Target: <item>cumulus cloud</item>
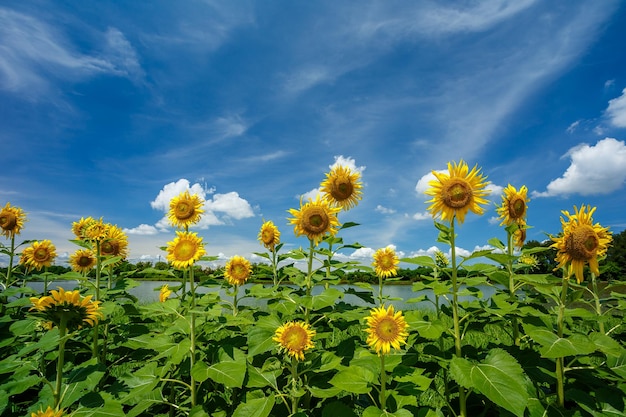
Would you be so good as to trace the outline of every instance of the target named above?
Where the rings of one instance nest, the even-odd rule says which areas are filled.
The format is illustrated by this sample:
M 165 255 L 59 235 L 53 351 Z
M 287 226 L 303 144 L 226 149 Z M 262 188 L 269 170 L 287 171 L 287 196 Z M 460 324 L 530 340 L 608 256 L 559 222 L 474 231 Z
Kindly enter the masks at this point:
M 238 193 L 234 191 L 223 194 L 215 193 L 215 188 L 208 188 L 204 185 L 197 183 L 191 184 L 189 180 L 185 179 L 180 179 L 177 181 L 166 184 L 158 194 L 154 201 L 150 203 L 153 208 L 164 212 L 164 217 L 153 226 L 158 230 L 166 231 L 171 227 L 167 218 L 167 213 L 169 210 L 169 203 L 171 199 L 186 191 L 190 193 L 199 195 L 204 201 L 203 208 L 204 212 L 197 226 L 200 229 L 206 229 L 211 226 L 229 224 L 232 219 L 239 220 L 246 218 L 254 217 L 254 212 L 248 201 L 240 197 Z
M 376 206 L 375 211 L 383 214 L 393 214 L 397 211 L 396 210 L 382 206 L 383 205 L 377 205 L 377 208 Z
M 593 146 L 586 144 L 581 144 L 570 149 L 563 157 L 570 157 L 570 165 L 562 176 L 550 182 L 544 192 L 533 191 L 532 197 L 547 197 L 576 194 L 585 196 L 607 194 L 621 188 L 626 180 L 626 146 L 624 141 L 619 141 L 613 138 L 605 138 Z
M 432 219 L 432 215 L 428 212 L 427 211 L 423 212 L 418 212 L 414 214 L 411 217 L 415 220 L 419 220 L 417 221 L 424 220 L 428 220 Z
M 126 234 L 133 235 L 154 235 L 158 233 L 158 229 L 154 226 L 145 224 L 140 224 L 139 226 L 132 228 L 124 228 L 123 230 Z
M 609 104 L 606 110 L 606 114 L 608 117 L 611 124 L 616 127 L 622 128 L 626 128 L 626 87 L 622 92 L 621 96 L 616 98 L 609 101 Z
M 356 167 L 355 159 L 348 157 L 344 157 L 343 155 L 339 155 L 334 157 L 336 161 L 328 168 L 332 169 L 338 166 L 343 166 L 350 169 L 352 171 L 359 172 L 361 175 L 366 168 L 367 167 L 363 166 Z

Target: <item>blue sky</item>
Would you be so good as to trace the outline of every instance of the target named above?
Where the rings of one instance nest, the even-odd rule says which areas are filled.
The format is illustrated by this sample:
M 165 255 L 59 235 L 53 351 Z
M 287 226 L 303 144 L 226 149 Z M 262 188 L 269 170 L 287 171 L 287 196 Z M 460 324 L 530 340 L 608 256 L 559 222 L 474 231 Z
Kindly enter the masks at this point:
M 363 199 L 355 209 L 339 214 L 339 221 L 361 223 L 341 234 L 346 242 L 360 242 L 365 248 L 342 255 L 369 264 L 373 250 L 393 244 L 402 257 L 431 253 L 438 244 L 423 192 L 430 171 L 445 169 L 447 162 L 462 159 L 481 168 L 492 184 L 492 201 L 484 216 L 469 215 L 459 230 L 458 247 L 467 252 L 485 246 L 491 237 L 506 238 L 494 218 L 502 187 L 527 185 L 531 193 L 528 239 L 544 240 L 547 233 L 559 233 L 561 212 L 586 203 L 598 207 L 594 219 L 617 233 L 626 228 L 626 3 L 622 1 L 540 1 L 524 0 L 471 2 L 337 1 L 291 2 L 263 1 L 191 1 L 110 2 L 7 0 L 0 5 L 0 202 L 22 207 L 29 217 L 20 238 L 53 240 L 62 264 L 77 247 L 71 243 L 71 223 L 85 216 L 99 217 L 124 229 L 130 238 L 130 261 L 163 259 L 161 249 L 175 234 L 163 219 L 169 199 L 189 187 L 206 198 L 206 215 L 195 230 L 205 238 L 207 253 L 225 259 L 236 254 L 258 261 L 251 253 L 263 251 L 256 238 L 263 219 L 277 223 L 286 249 L 309 246 L 305 237 L 295 238 L 286 210 L 299 207 L 299 196 L 313 193 L 333 163 L 344 163 L 362 171 Z

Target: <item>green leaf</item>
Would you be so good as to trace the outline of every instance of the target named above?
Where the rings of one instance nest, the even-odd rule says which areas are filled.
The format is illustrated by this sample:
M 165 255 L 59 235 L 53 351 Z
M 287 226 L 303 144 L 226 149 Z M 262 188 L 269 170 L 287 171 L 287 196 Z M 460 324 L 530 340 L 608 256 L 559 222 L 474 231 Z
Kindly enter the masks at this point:
M 625 353 L 626 351 L 618 342 L 609 336 L 598 332 L 594 332 L 589 335 L 589 339 L 594 343 L 597 349 L 607 355 L 619 357 Z
M 420 256 L 408 258 L 401 258 L 400 261 L 401 262 L 419 265 L 433 268 L 436 267 L 435 261 L 434 261 L 432 257 L 423 255 L 425 256 Z
M 409 310 L 405 312 L 405 319 L 407 324 L 411 330 L 416 330 L 420 336 L 431 340 L 435 340 L 441 337 L 441 336 L 448 328 L 441 320 L 428 321 L 422 320 L 420 314 L 415 310 Z
M 85 395 L 94 390 L 104 375 L 105 371 L 104 365 L 98 364 L 96 359 L 93 358 L 88 361 L 73 369 L 68 377 L 68 381 L 61 405 L 65 409 L 80 399 Z
M 358 417 L 354 410 L 343 403 L 339 401 L 334 401 L 327 404 L 324 408 L 322 412 L 322 417 L 335 417 L 339 416 L 344 417 Z
M 255 325 L 248 332 L 247 341 L 248 339 L 248 355 L 251 357 L 256 355 L 262 353 L 269 351 L 275 347 L 276 343 L 273 339 L 275 334 L 275 330 L 270 330 L 266 328 L 260 327 Z
M 219 360 L 215 365 L 208 366 L 203 362 L 196 363 L 192 369 L 191 372 L 195 379 L 201 382 L 209 378 L 216 382 L 224 385 L 230 388 L 241 388 L 245 379 L 247 366 L 246 361 L 246 356 L 239 349 L 233 348 L 233 358 L 220 347 L 219 356 Z
M 277 386 L 277 377 L 282 373 L 282 369 L 272 369 L 268 370 L 264 369 L 260 369 L 248 363 L 247 369 L 248 375 L 248 379 L 246 385 L 249 388 L 262 388 L 268 386 L 276 388 Z
M 369 393 L 371 389 L 369 384 L 375 381 L 375 376 L 369 369 L 352 366 L 338 372 L 338 373 L 333 376 L 329 382 L 334 386 L 348 392 L 358 394 L 364 394 Z
M 403 409 L 396 410 L 394 413 L 382 410 L 374 406 L 368 406 L 363 412 L 362 416 L 365 417 L 413 417 L 413 414 L 407 410 Z
M 454 357 L 450 364 L 450 374 L 462 387 L 475 389 L 487 397 L 491 401 L 518 416 L 522 416 L 529 400 L 524 383 L 523 370 L 515 358 L 502 349 L 492 349 L 483 362 L 475 364 L 464 358 Z
M 526 333 L 530 338 L 541 346 L 540 351 L 541 355 L 546 358 L 555 358 L 578 355 L 585 355 L 595 351 L 597 346 L 586 336 L 581 334 L 575 334 L 566 338 L 562 338 L 547 329 L 540 328 L 530 325 L 523 325 L 524 329 Z
M 120 403 L 116 401 L 107 401 L 102 407 L 94 408 L 88 408 L 80 407 L 72 413 L 72 417 L 118 417 L 126 414 L 124 412 Z
M 273 394 L 268 397 L 258 398 L 248 400 L 237 407 L 234 412 L 233 417 L 268 417 L 273 407 L 275 402 L 275 398 Z
M 338 298 L 343 298 L 343 292 L 333 287 L 325 289 L 321 294 L 312 297 L 312 309 L 318 310 L 326 307 L 335 305 Z

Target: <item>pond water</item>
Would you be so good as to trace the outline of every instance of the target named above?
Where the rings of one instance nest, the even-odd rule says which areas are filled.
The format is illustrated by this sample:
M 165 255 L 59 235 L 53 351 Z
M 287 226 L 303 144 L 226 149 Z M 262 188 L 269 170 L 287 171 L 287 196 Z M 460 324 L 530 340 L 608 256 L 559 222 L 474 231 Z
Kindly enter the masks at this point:
M 412 291 L 412 285 L 384 285 L 383 290 L 383 295 L 388 298 L 398 310 L 424 309 L 434 309 L 435 296 L 432 290 Z M 166 281 L 139 281 L 140 285 L 129 290 L 130 294 L 138 298 L 140 303 L 150 303 L 158 300 L 160 288 L 165 284 L 174 287 L 178 286 L 178 282 Z M 329 286 L 344 292 L 344 297 L 338 300 L 349 304 L 370 307 L 374 306 L 356 295 L 348 292 L 352 291 L 359 292 L 370 291 L 355 285 L 347 284 Z M 255 306 L 262 307 L 267 305 L 267 300 L 262 300 L 252 297 L 244 297 L 249 289 L 258 284 L 246 284 L 239 289 L 239 305 Z M 232 296 L 227 295 L 225 289 L 218 287 L 208 287 L 198 286 L 197 293 L 202 294 L 217 291 L 221 299 L 231 303 Z M 78 281 L 53 281 L 48 284 L 48 290 L 55 289 L 60 286 L 68 290 L 78 287 Z M 496 288 L 482 284 L 479 288 L 482 299 L 488 299 L 495 293 Z M 43 292 L 44 282 L 34 281 L 26 283 L 29 287 L 38 292 Z M 318 295 L 324 291 L 324 286 L 318 285 L 313 288 L 312 295 Z M 374 301 L 378 296 L 378 285 L 372 285 L 372 290 Z M 460 296 L 458 300 L 462 301 L 476 298 L 472 296 Z M 445 304 L 445 300 L 440 296 L 439 304 Z M 264 286 L 271 287 L 271 283 Z

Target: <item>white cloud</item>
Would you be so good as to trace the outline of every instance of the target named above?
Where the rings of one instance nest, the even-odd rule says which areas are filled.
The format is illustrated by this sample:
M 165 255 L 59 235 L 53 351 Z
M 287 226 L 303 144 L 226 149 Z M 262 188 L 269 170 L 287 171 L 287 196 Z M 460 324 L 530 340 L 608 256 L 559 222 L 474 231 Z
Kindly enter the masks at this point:
M 203 186 L 197 183 L 190 186 L 189 180 L 185 179 L 180 179 L 177 181 L 166 184 L 156 197 L 155 200 L 150 203 L 152 208 L 167 212 L 169 209 L 169 204 L 171 199 L 177 196 L 185 191 L 189 191 L 190 194 L 197 194 L 204 199 L 206 194 L 214 193 L 214 189 L 205 190 Z
M 581 144 L 570 149 L 564 156 L 571 159 L 570 165 L 562 176 L 550 182 L 544 192 L 532 192 L 533 197 L 550 197 L 560 195 L 580 194 L 584 196 L 606 194 L 621 188 L 626 180 L 626 146 L 624 141 L 619 141 L 613 138 L 605 138 L 593 146 L 586 144 Z
M 568 134 L 569 132 L 570 134 L 574 132 L 580 124 L 580 120 L 578 120 L 570 124 L 566 130 Z
M 415 220 L 419 220 L 417 221 L 424 220 L 428 220 L 432 219 L 432 215 L 428 212 L 418 212 L 410 216 Z
M 305 203 L 310 200 L 315 200 L 319 194 L 320 197 L 321 195 L 321 191 L 319 187 L 311 190 L 301 195 L 295 197 L 298 199 L 300 199 Z
M 131 235 L 154 235 L 158 233 L 158 229 L 154 226 L 145 224 L 140 224 L 139 226 L 130 229 L 126 228 L 123 229 L 124 233 Z
M 430 188 L 429 182 L 437 179 L 431 171 L 421 177 L 418 181 L 415 187 L 415 191 L 416 191 L 418 195 L 425 199 L 431 198 L 424 193 Z M 436 170 L 436 172 L 441 173 L 447 173 L 447 170 Z
M 622 128 L 626 128 L 626 88 L 622 90 L 622 95 L 609 101 L 609 104 L 606 110 L 606 114 L 609 118 L 611 124 L 616 127 Z
M 222 212 L 227 216 L 238 220 L 244 218 L 255 217 L 251 206 L 246 200 L 241 198 L 237 192 L 233 191 L 225 194 L 216 194 L 213 196 L 213 200 L 207 200 L 204 207 L 207 211 L 216 212 Z
M 393 214 L 397 211 L 396 210 L 389 208 L 387 208 L 381 205 L 377 205 L 377 206 L 375 209 L 376 212 L 379 212 L 383 214 Z
M 344 157 L 343 155 L 339 155 L 334 157 L 336 161 L 328 168 L 332 169 L 338 166 L 343 166 L 350 169 L 351 171 L 358 172 L 362 174 L 366 167 L 364 166 L 357 167 L 354 159 L 349 157 Z

